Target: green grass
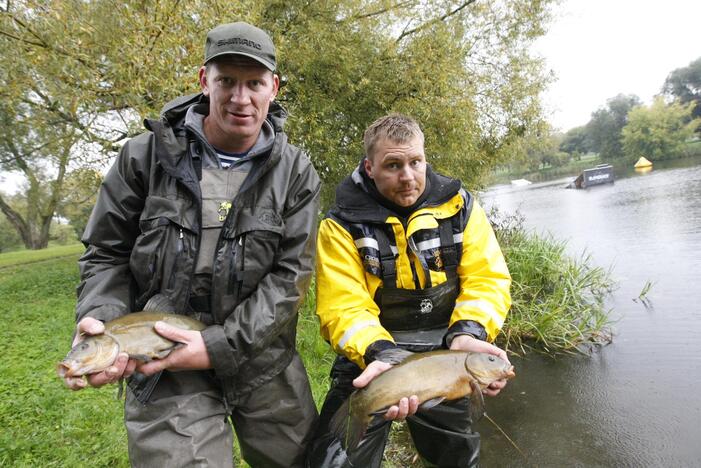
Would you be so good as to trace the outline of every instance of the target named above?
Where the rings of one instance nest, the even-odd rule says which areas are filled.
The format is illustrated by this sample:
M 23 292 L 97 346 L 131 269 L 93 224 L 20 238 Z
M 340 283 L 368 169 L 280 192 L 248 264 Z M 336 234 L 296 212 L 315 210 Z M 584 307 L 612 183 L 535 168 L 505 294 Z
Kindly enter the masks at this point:
M 84 246 L 80 243 L 71 243 L 73 244 L 52 246 L 45 249 L 37 250 L 18 250 L 0 254 L 0 268 L 8 266 L 37 262 L 64 256 L 69 256 L 73 257 L 78 254 L 83 252 Z
M 0 426 L 3 430 L 0 436 L 0 466 L 128 466 L 126 451 L 126 437 L 122 422 L 122 403 L 116 399 L 115 389 L 111 387 L 74 393 L 65 387 L 56 375 L 55 365 L 69 351 L 74 324 L 75 288 L 78 282 L 77 253 L 69 257 L 60 257 L 48 261 L 46 255 L 37 256 L 42 262 L 3 268 L 0 280 L 0 313 L 4 320 L 0 332 L 0 372 L 3 377 L 0 383 Z M 67 252 L 63 249 L 56 249 L 53 253 L 62 256 Z M 5 256 L 10 254 L 3 254 L 0 259 L 7 265 Z M 27 259 L 23 256 L 18 261 L 23 262 Z M 27 252 L 31 258 L 35 252 Z
M 75 288 L 78 282 L 77 260 L 82 247 L 78 244 L 37 251 L 23 251 L 0 254 L 0 311 L 3 321 L 0 331 L 1 374 L 0 389 L 0 466 L 41 467 L 60 466 L 128 466 L 127 444 L 123 421 L 123 402 L 116 399 L 117 388 L 113 386 L 74 392 L 65 388 L 55 372 L 55 366 L 68 351 L 74 326 Z M 575 261 L 565 256 L 564 245 L 553 240 L 526 235 L 516 219 L 501 219 L 498 234 L 514 279 L 512 291 L 514 305 L 499 340 L 513 352 L 541 351 L 552 353 L 579 351 L 583 345 L 606 342 L 608 320 L 601 302 L 612 285 L 606 273 L 590 266 L 587 258 Z M 334 356 L 328 345 L 321 339 L 314 309 L 313 287 L 300 312 L 298 328 L 298 346 L 310 377 L 314 398 L 320 408 L 329 386 L 329 372 Z M 421 466 L 403 424 L 395 424 L 385 454 L 385 468 Z

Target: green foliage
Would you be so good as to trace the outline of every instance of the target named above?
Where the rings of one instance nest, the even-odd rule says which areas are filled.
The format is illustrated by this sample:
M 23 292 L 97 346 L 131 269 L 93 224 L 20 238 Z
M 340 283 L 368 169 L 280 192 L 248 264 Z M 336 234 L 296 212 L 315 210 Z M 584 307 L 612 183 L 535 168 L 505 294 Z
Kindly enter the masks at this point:
M 49 233 L 49 237 L 51 241 L 58 245 L 75 244 L 79 240 L 76 236 L 75 230 L 68 224 L 59 219 L 59 222 L 53 222 Z
M 695 105 L 692 109 L 691 118 L 701 118 L 701 56 L 699 58 L 691 62 L 688 66 L 673 70 L 666 79 L 663 89 L 667 95 L 675 97 L 683 104 L 694 103 Z
M 88 167 L 113 155 L 119 140 L 138 131 L 142 118 L 155 116 L 166 102 L 182 94 L 197 91 L 196 73 L 201 63 L 205 31 L 223 21 L 246 20 L 271 32 L 279 53 L 280 72 L 288 81 L 278 98 L 290 110 L 289 131 L 292 141 L 308 150 L 325 183 L 325 202 L 341 178 L 348 174 L 362 156 L 362 134 L 366 126 L 379 116 L 394 110 L 414 115 L 424 127 L 430 161 L 440 170 L 461 178 L 472 186 L 503 157 L 508 142 L 541 119 L 538 96 L 547 82 L 539 60 L 531 57 L 528 48 L 533 40 L 543 34 L 553 0 L 502 0 L 498 2 L 409 0 L 405 2 L 342 0 L 315 2 L 299 0 L 156 2 L 134 1 L 27 0 L 10 3 L 9 12 L 0 18 L 0 60 L 9 66 L 1 72 L 2 97 L 12 103 L 14 113 L 23 105 L 67 127 L 78 141 L 72 154 L 76 165 Z
M 20 236 L 4 215 L 0 214 L 0 252 L 6 252 L 6 251 L 18 248 L 22 242 Z
M 641 104 L 640 99 L 634 95 L 626 95 L 620 94 L 607 101 L 606 107 L 601 108 L 593 113 L 591 119 L 586 127 L 590 144 L 593 151 L 598 152 L 603 160 L 619 158 L 624 156 L 622 145 L 621 136 L 621 132 L 627 123 L 627 119 L 628 113 L 632 108 Z
M 80 239 L 87 224 L 88 220 L 96 201 L 99 188 L 103 178 L 99 172 L 93 169 L 87 168 L 80 168 L 66 175 L 64 196 L 58 210 L 58 214 L 68 219 L 78 239 Z
M 682 104 L 677 102 L 666 104 L 661 96 L 654 100 L 651 106 L 640 106 L 632 109 L 628 116 L 628 123 L 622 130 L 622 137 L 624 151 L 627 158 L 633 161 L 643 156 L 652 161 L 677 158 L 684 155 L 687 146 L 687 142 L 693 135 L 695 130 L 701 126 L 701 118 L 691 120 L 692 109 L 695 103 Z
M 549 126 L 543 125 L 536 132 L 530 131 L 525 133 L 518 138 L 514 138 L 508 145 L 508 150 L 511 156 L 507 164 L 502 166 L 506 168 L 509 173 L 521 174 L 545 169 L 561 167 L 567 163 L 570 158 L 570 155 L 560 150 L 562 135 L 553 132 Z
M 578 157 L 589 152 L 591 149 L 591 144 L 588 130 L 586 126 L 579 126 L 571 129 L 567 131 L 562 140 L 559 147 L 561 151 L 568 153 L 574 157 Z

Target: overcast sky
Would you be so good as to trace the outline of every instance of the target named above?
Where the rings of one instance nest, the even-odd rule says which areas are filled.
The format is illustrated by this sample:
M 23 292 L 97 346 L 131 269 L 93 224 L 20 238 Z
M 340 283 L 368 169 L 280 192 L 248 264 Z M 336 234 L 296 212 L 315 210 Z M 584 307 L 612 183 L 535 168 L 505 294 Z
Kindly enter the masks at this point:
M 553 71 L 556 80 L 544 96 L 545 104 L 550 111 L 549 121 L 557 128 L 563 131 L 588 123 L 592 112 L 605 105 L 608 99 L 620 93 L 638 95 L 647 105 L 660 90 L 668 74 L 674 69 L 684 67 L 701 56 L 700 24 L 701 20 L 701 0 L 641 0 L 563 0 L 559 6 L 555 6 L 555 17 L 546 36 L 535 42 L 534 51 L 546 59 L 546 67 Z

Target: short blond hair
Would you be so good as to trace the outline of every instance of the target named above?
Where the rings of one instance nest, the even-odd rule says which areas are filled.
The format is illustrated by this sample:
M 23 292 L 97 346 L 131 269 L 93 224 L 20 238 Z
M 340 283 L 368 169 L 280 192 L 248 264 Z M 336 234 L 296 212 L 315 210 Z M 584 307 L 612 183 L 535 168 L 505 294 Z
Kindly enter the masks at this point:
M 394 143 L 405 143 L 418 136 L 424 142 L 424 135 L 418 123 L 410 117 L 402 114 L 394 113 L 379 118 L 372 123 L 366 130 L 364 134 L 364 147 L 366 157 L 372 160 L 372 154 L 375 149 L 377 142 L 383 139 L 388 139 Z

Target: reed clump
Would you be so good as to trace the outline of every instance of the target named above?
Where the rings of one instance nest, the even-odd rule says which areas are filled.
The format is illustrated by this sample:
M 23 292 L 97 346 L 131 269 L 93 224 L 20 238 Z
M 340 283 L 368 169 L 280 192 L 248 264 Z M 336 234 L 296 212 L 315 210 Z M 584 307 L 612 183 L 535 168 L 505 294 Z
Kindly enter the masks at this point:
M 527 231 L 524 227 L 523 218 L 520 214 L 505 215 L 493 209 L 490 216 L 512 276 L 512 306 L 497 344 L 511 352 L 521 354 L 532 351 L 550 354 L 589 352 L 595 347 L 609 343 L 612 338 L 610 311 L 606 307 L 605 300 L 615 287 L 610 271 L 595 265 L 590 254 L 585 252 L 579 257 L 571 257 L 566 250 L 567 242 L 552 237 Z

